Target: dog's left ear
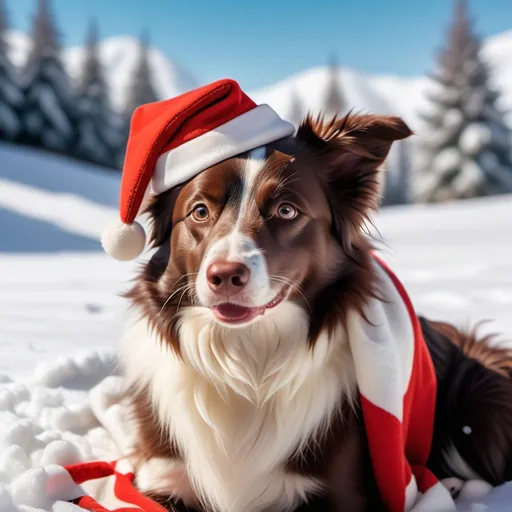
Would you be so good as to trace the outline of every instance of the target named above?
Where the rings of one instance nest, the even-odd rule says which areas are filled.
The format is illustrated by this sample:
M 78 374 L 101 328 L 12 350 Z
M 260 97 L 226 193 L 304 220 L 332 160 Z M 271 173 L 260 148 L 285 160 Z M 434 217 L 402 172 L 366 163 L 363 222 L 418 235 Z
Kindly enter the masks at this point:
M 401 118 L 388 116 L 362 115 L 349 114 L 342 118 L 326 121 L 321 118 L 315 119 L 309 116 L 301 123 L 296 136 L 298 141 L 312 150 L 316 160 L 317 170 L 325 183 L 334 217 L 334 226 L 338 231 L 345 249 L 350 249 L 354 235 L 359 232 L 370 211 L 377 208 L 379 196 L 379 184 L 378 173 L 390 150 L 392 143 L 412 135 L 412 131 Z

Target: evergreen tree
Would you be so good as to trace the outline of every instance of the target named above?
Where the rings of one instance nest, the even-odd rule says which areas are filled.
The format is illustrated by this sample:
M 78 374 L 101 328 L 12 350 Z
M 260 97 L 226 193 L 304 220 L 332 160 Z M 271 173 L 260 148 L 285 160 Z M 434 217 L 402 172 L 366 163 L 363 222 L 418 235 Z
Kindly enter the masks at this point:
M 98 30 L 96 22 L 92 20 L 89 26 L 86 44 L 86 51 L 79 79 L 78 88 L 76 141 L 74 145 L 74 154 L 80 158 L 99 164 L 107 166 L 117 167 L 116 152 L 121 144 L 121 134 L 115 123 L 115 116 L 109 100 L 109 93 L 98 54 Z
M 159 98 L 153 83 L 153 75 L 150 63 L 150 54 L 149 36 L 146 31 L 141 38 L 138 59 L 133 74 L 133 81 L 129 87 L 127 105 L 127 114 L 131 115 L 135 109 L 140 105 L 157 101 Z
M 40 146 L 59 152 L 68 152 L 74 136 L 74 116 L 72 91 L 69 79 L 60 58 L 60 48 L 58 34 L 50 7 L 50 0 L 39 0 L 37 12 L 33 22 L 31 49 L 23 73 L 24 97 L 24 106 L 21 116 L 23 128 L 23 142 L 33 145 Z
M 19 136 L 21 129 L 18 115 L 23 102 L 23 96 L 15 75 L 15 70 L 8 57 L 8 45 L 5 36 L 8 24 L 5 4 L 4 0 L 0 0 L 0 139 L 14 140 Z
M 347 106 L 346 101 L 342 92 L 342 88 L 338 78 L 339 68 L 337 61 L 336 55 L 333 53 L 330 60 L 327 90 L 324 102 L 324 107 L 323 111 L 327 117 L 337 116 L 345 114 L 348 109 Z
M 435 87 L 429 97 L 433 107 L 431 113 L 421 115 L 426 122 L 428 133 L 432 134 L 424 143 L 426 165 L 417 193 L 419 199 L 425 201 L 439 201 L 507 192 L 512 191 L 512 163 L 510 155 L 511 135 L 497 106 L 498 93 L 490 87 L 489 69 L 480 56 L 480 42 L 473 32 L 465 0 L 457 0 L 453 25 L 449 33 L 447 46 L 440 54 L 438 70 L 432 77 Z
M 409 146 L 407 141 L 398 141 L 392 148 L 388 161 L 388 170 L 383 171 L 384 176 L 383 197 L 382 206 L 393 205 L 406 204 L 410 202 L 410 180 L 411 164 L 409 156 Z

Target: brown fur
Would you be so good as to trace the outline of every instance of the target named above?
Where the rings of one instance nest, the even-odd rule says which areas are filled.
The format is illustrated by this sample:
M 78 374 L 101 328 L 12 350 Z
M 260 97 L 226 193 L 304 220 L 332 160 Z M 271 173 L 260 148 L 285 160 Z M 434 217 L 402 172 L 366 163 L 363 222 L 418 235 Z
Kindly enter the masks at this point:
M 445 335 L 453 343 L 469 358 L 477 361 L 487 368 L 506 377 L 512 377 L 512 349 L 498 345 L 497 334 L 478 335 L 478 330 L 482 323 L 467 331 L 461 331 L 449 323 L 439 322 L 432 322 L 433 327 Z
M 477 329 L 463 331 L 448 323 L 434 322 L 421 318 L 422 329 L 433 360 L 438 382 L 436 421 L 430 465 L 437 476 L 467 478 L 449 463 L 442 452 L 452 443 L 465 461 L 480 477 L 495 485 L 500 484 L 512 478 L 512 383 L 509 370 L 512 366 L 512 351 L 496 345 L 494 335 L 479 336 Z M 472 432 L 466 435 L 462 429 L 469 426 Z
M 253 198 L 242 224 L 242 231 L 253 238 L 264 252 L 270 275 L 293 281 L 294 289 L 289 299 L 300 305 L 310 316 L 310 344 L 314 346 L 321 329 L 333 330 L 335 326 L 344 325 L 349 311 L 362 313 L 369 299 L 376 296 L 376 279 L 373 273 L 370 252 L 371 246 L 362 229 L 378 203 L 378 172 L 394 141 L 409 136 L 412 132 L 399 118 L 348 114 L 342 118 L 329 120 L 306 118 L 295 136 L 266 146 L 267 159 L 253 193 Z M 242 188 L 240 172 L 248 155 L 244 154 L 211 167 L 177 189 L 161 194 L 153 200 L 148 209 L 152 224 L 151 240 L 158 251 L 141 271 L 127 297 L 138 307 L 153 329 L 179 354 L 180 346 L 175 317 L 179 309 L 195 304 L 194 283 L 203 256 L 210 245 L 230 231 L 238 213 L 238 202 Z M 378 510 L 378 501 L 361 420 L 347 412 L 347 417 L 331 425 L 331 436 L 288 462 L 288 471 L 321 476 L 325 480 L 328 491 L 325 503 L 314 510 L 350 511 Z M 146 457 L 157 455 L 177 456 L 174 446 L 168 446 L 147 397 L 142 392 L 134 400 L 142 451 Z M 292 222 L 281 221 L 272 214 L 279 201 L 291 201 L 304 213 Z M 207 205 L 211 215 L 205 222 L 195 223 L 190 219 L 190 211 L 197 202 Z

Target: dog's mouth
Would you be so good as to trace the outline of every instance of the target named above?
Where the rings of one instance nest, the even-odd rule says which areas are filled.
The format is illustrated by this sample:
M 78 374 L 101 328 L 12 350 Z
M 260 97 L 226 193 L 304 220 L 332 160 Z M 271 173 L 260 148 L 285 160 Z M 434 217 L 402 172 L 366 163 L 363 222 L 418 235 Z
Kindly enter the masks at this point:
M 247 323 L 264 314 L 268 310 L 270 310 L 278 306 L 286 298 L 289 288 L 290 287 L 284 287 L 272 300 L 265 305 L 254 307 L 249 307 L 238 304 L 228 302 L 219 304 L 210 308 L 217 319 L 226 324 L 232 324 L 234 325 Z

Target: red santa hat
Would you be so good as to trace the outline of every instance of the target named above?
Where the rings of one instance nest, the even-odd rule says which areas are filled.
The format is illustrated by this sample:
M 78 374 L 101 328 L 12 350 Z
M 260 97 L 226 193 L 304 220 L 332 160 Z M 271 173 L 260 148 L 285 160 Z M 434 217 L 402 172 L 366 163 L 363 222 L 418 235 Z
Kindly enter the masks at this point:
M 292 124 L 280 118 L 274 110 L 266 104 L 258 105 L 243 92 L 237 82 L 229 79 L 223 79 L 171 99 L 148 104 L 138 107 L 133 114 L 121 182 L 120 217 L 106 226 L 102 236 L 102 246 L 110 256 L 123 261 L 135 259 L 145 248 L 145 232 L 135 218 L 141 213 L 141 207 L 144 197 L 159 194 L 185 182 L 211 166 L 236 155 L 291 135 L 295 130 Z

